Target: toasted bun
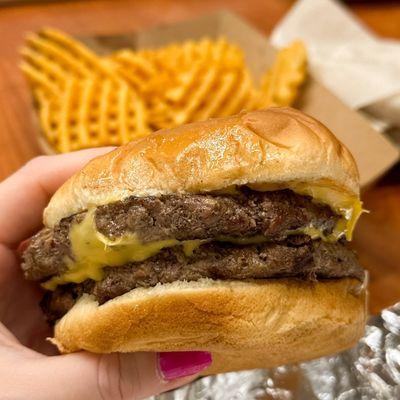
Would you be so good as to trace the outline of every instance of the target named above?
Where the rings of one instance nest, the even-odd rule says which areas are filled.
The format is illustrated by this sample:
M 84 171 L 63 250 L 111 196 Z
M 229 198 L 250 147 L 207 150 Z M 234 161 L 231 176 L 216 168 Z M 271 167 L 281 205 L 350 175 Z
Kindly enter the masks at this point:
M 71 352 L 83 349 L 98 353 L 148 351 L 206 350 L 213 352 L 213 365 L 205 372 L 209 374 L 225 371 L 269 367 L 313 358 L 337 352 L 354 345 L 363 334 L 366 316 L 364 287 L 358 281 L 348 278 L 313 283 L 291 279 L 252 281 L 215 281 L 206 279 L 196 282 L 176 282 L 146 289 L 139 288 L 99 306 L 91 296 L 84 295 L 77 303 L 56 325 L 54 342 L 62 352 Z
M 233 185 L 268 183 L 284 184 L 288 182 L 321 183 L 352 196 L 359 196 L 358 171 L 354 160 L 349 152 L 324 125 L 299 111 L 288 108 L 271 108 L 265 110 L 243 113 L 236 116 L 195 123 L 168 130 L 163 130 L 141 139 L 136 140 L 92 161 L 63 185 L 54 196 L 45 211 L 44 221 L 47 226 L 54 226 L 62 218 L 84 210 L 91 206 L 96 206 L 123 199 L 132 195 L 143 196 L 173 193 L 194 193 L 218 190 Z

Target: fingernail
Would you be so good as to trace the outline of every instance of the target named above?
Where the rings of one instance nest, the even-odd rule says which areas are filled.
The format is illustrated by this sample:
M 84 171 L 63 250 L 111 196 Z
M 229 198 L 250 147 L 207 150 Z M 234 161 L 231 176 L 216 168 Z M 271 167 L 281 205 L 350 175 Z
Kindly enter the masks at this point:
M 212 360 L 211 353 L 200 351 L 194 351 L 192 352 L 163 352 L 158 354 L 160 371 L 164 379 L 171 380 L 188 376 L 193 375 L 207 368 L 211 364 Z

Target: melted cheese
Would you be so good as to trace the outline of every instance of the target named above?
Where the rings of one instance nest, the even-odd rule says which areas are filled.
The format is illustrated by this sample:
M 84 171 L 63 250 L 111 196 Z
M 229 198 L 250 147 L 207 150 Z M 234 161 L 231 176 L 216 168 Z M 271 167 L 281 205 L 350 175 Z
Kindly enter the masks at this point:
M 103 266 L 116 266 L 123 265 L 129 262 L 137 262 L 142 261 L 158 253 L 161 249 L 178 245 L 183 245 L 183 249 L 186 255 L 190 256 L 196 248 L 200 246 L 204 241 L 198 240 L 179 241 L 175 239 L 164 240 L 147 243 L 141 243 L 134 234 L 125 235 L 117 240 L 113 241 L 98 232 L 95 226 L 94 217 L 94 210 L 90 210 L 81 223 L 72 225 L 70 229 L 69 236 L 71 244 L 71 249 L 74 256 L 74 260 L 67 258 L 65 261 L 69 270 L 60 276 L 53 277 L 41 286 L 49 290 L 54 290 L 58 285 L 70 282 L 79 283 L 87 279 L 92 279 L 96 281 L 103 279 Z
M 194 251 L 204 243 L 211 241 L 209 240 L 190 240 L 181 242 L 185 256 L 188 257 L 192 256 Z
M 359 198 L 348 193 L 339 188 L 334 187 L 332 184 L 317 183 L 313 184 L 296 182 L 287 182 L 283 184 L 253 184 L 248 186 L 252 189 L 259 191 L 272 191 L 285 189 L 289 189 L 296 193 L 312 197 L 313 201 L 330 206 L 337 214 L 343 216 L 336 225 L 332 234 L 327 237 L 321 235 L 315 236 L 328 241 L 335 241 L 344 235 L 349 242 L 352 238 L 352 234 L 357 221 L 360 216 L 364 211 L 362 207 L 362 203 Z M 309 229 L 315 229 L 311 227 Z

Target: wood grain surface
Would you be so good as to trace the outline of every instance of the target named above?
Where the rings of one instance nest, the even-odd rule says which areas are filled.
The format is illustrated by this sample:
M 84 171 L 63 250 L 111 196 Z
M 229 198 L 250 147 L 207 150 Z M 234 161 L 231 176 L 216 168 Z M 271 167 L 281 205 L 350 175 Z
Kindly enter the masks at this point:
M 56 27 L 76 35 L 109 34 L 129 32 L 140 30 L 162 23 L 168 23 L 215 11 L 224 8 L 233 10 L 264 32 L 269 33 L 273 27 L 292 5 L 293 1 L 285 0 L 201 0 L 166 0 L 142 1 L 105 0 L 101 1 L 77 1 L 50 3 L 43 3 L 4 7 L 0 7 L 0 181 L 40 152 L 35 139 L 29 93 L 28 89 L 18 69 L 19 56 L 18 51 L 27 32 L 46 26 Z M 381 309 L 400 300 L 400 169 L 397 165 L 387 176 L 363 194 L 366 208 L 370 210 L 369 214 L 363 216 L 356 231 L 353 245 L 358 252 L 362 263 L 370 272 L 370 309 L 373 314 Z M 377 1 L 364 4 L 358 3 L 349 7 L 368 26 L 377 34 L 390 38 L 400 39 L 400 3 Z

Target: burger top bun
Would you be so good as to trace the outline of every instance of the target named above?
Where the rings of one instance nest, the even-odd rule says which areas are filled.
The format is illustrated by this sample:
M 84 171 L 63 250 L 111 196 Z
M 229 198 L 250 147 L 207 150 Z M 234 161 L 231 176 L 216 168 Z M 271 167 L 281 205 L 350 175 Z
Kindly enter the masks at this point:
M 194 123 L 168 130 L 164 130 L 131 142 L 91 161 L 84 168 L 69 179 L 54 195 L 44 213 L 45 226 L 52 227 L 63 218 L 91 207 L 105 204 L 132 196 L 146 196 L 173 193 L 195 193 L 219 190 L 234 185 L 271 183 L 283 186 L 287 183 L 315 184 L 333 188 L 349 197 L 359 196 L 359 175 L 354 159 L 346 147 L 321 123 L 299 111 L 289 108 L 271 108 L 264 110 L 245 112 L 235 116 Z

